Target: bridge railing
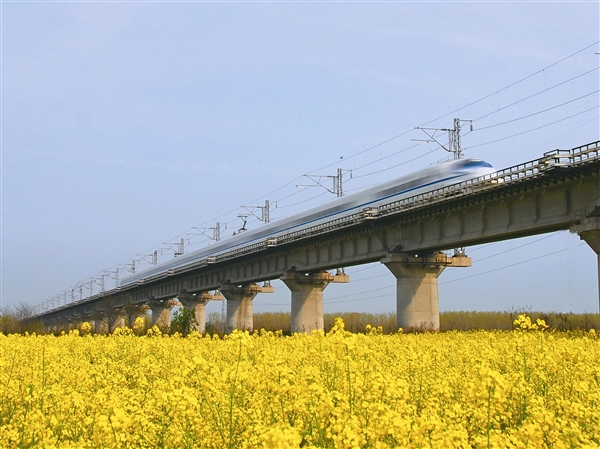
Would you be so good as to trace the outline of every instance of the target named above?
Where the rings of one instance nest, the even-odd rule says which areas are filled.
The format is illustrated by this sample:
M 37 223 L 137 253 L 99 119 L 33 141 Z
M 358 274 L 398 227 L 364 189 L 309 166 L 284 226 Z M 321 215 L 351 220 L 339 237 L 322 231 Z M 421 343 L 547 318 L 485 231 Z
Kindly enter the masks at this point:
M 379 206 L 379 215 L 387 215 L 420 207 L 434 203 L 456 198 L 510 183 L 520 182 L 541 176 L 549 170 L 558 167 L 567 167 L 576 165 L 600 158 L 600 140 L 571 150 L 556 150 L 546 153 L 543 157 L 500 170 L 497 172 L 445 187 Z
M 589 144 L 579 147 L 573 149 L 572 163 L 575 164 L 579 164 L 584 163 L 591 159 L 595 159 L 600 157 L 600 142 L 594 142 Z

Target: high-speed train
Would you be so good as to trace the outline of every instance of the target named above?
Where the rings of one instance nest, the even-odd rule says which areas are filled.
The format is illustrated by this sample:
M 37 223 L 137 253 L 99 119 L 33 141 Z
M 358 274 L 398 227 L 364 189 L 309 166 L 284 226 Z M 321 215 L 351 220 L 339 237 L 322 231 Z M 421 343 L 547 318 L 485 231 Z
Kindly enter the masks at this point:
M 191 267 L 200 262 L 229 251 L 297 231 L 347 216 L 368 208 L 375 208 L 380 205 L 399 200 L 471 179 L 494 173 L 495 169 L 487 162 L 477 159 L 457 159 L 436 164 L 408 175 L 371 187 L 352 195 L 335 199 L 325 204 L 286 218 L 265 224 L 256 229 L 243 232 L 200 249 L 180 256 L 124 278 L 120 282 L 119 287 L 125 287 L 132 284 L 142 283 L 147 280 L 165 277 Z

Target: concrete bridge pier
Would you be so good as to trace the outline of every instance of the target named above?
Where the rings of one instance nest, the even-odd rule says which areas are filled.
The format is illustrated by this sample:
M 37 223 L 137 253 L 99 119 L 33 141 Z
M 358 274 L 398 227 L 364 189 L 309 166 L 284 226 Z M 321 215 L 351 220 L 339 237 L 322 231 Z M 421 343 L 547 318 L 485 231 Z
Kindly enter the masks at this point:
M 223 296 L 219 294 L 211 294 L 207 292 L 199 293 L 195 295 L 185 292 L 183 292 L 178 295 L 179 302 L 186 308 L 194 311 L 197 324 L 195 325 L 196 331 L 202 334 L 205 332 L 206 316 L 205 305 L 212 300 L 223 300 Z
M 597 255 L 598 275 L 599 312 L 600 310 L 600 207 L 596 207 L 592 213 L 587 217 L 581 220 L 579 224 L 571 227 L 570 231 L 579 235 L 580 239 L 585 241 L 594 251 Z M 600 325 L 600 320 L 598 324 Z
M 119 316 L 114 318 L 113 331 L 117 328 L 121 328 L 125 327 L 126 323 L 125 324 L 125 319 L 123 316 Z
M 390 254 L 380 261 L 390 270 L 397 280 L 397 327 L 406 330 L 423 330 L 440 331 L 438 284 L 438 277 L 447 266 L 460 267 L 471 267 L 471 258 L 464 256 L 451 257 L 439 252 L 422 255 L 396 254 Z
M 226 299 L 227 314 L 226 329 L 227 333 L 231 332 L 235 329 L 253 331 L 253 300 L 258 293 L 272 293 L 275 289 L 270 286 L 260 286 L 256 284 L 250 284 L 236 285 L 226 284 L 221 286 L 219 290 Z
M 310 334 L 312 330 L 324 330 L 323 292 L 330 283 L 345 283 L 349 282 L 349 277 L 343 273 L 332 275 L 328 271 L 308 273 L 288 272 L 280 278 L 291 291 L 291 332 L 304 332 Z
M 99 333 L 103 332 L 103 322 L 101 319 L 97 318 L 95 320 L 94 318 L 93 330 L 95 333 Z
M 171 318 L 171 310 L 175 303 L 174 301 L 170 300 L 157 300 L 153 299 L 148 301 L 148 305 L 151 310 L 151 326 L 156 325 L 162 330 L 170 328 Z

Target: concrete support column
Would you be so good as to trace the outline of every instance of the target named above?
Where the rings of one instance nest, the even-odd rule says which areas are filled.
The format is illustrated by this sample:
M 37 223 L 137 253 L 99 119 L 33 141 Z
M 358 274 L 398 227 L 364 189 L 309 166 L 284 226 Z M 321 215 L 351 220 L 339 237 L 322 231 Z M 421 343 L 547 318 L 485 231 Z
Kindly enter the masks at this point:
M 447 266 L 464 267 L 471 266 L 471 258 L 464 256 L 449 257 L 442 253 L 433 253 L 421 256 L 413 256 L 406 254 L 391 254 L 381 260 L 397 279 L 397 327 L 407 330 L 421 330 L 440 331 L 438 286 L 438 277 Z
M 310 334 L 312 330 L 324 330 L 323 290 L 332 282 L 339 283 L 345 283 L 349 282 L 349 277 L 344 274 L 339 274 L 333 275 L 327 272 L 305 273 L 289 272 L 280 278 L 291 291 L 291 332 L 302 332 Z
M 593 250 L 597 255 L 598 279 L 599 310 L 600 312 L 600 215 L 600 208 L 596 207 L 591 215 L 581 220 L 579 224 L 570 228 L 570 232 L 579 234 L 580 239 L 585 241 Z M 600 320 L 598 324 L 600 327 Z
M 115 318 L 114 323 L 114 329 L 118 328 L 122 328 L 125 327 L 125 319 L 123 316 L 119 316 Z
M 175 303 L 174 301 L 170 300 L 149 300 L 148 305 L 151 310 L 151 325 L 156 325 L 163 330 L 167 330 L 170 326 L 171 320 L 171 310 Z
M 103 328 L 103 324 L 102 320 L 97 318 L 98 319 L 94 319 L 94 322 L 93 329 L 95 333 L 102 333 L 104 332 Z
M 260 286 L 256 284 L 233 285 L 229 284 L 225 284 L 219 289 L 227 301 L 227 314 L 226 329 L 228 334 L 235 329 L 253 331 L 253 300 L 258 293 L 271 293 L 275 290 L 270 286 Z
M 206 316 L 205 306 L 210 301 L 223 300 L 223 296 L 219 294 L 211 294 L 207 292 L 199 293 L 195 295 L 186 292 L 182 292 L 177 296 L 182 305 L 186 308 L 194 311 L 197 324 L 195 325 L 196 331 L 202 334 L 205 332 Z

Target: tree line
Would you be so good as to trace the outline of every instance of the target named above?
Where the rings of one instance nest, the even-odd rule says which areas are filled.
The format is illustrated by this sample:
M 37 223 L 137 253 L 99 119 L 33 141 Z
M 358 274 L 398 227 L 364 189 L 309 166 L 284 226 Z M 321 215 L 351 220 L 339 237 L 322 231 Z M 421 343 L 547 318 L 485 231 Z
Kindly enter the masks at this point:
M 600 330 L 600 315 L 596 313 L 537 312 L 522 308 L 503 311 L 448 311 L 440 313 L 440 331 L 493 330 L 510 330 L 514 328 L 514 322 L 518 315 L 525 313 L 534 320 L 542 319 L 552 328 L 560 331 L 575 330 Z M 324 331 L 328 332 L 334 325 L 337 317 L 343 318 L 347 331 L 358 333 L 368 332 L 368 327 L 381 327 L 382 332 L 387 334 L 398 332 L 395 312 L 380 313 L 376 314 L 370 313 L 342 312 L 324 314 Z M 89 321 L 95 321 L 98 326 L 94 331 L 98 333 L 111 333 L 119 326 L 133 327 L 134 322 L 138 317 L 143 320 L 143 333 L 151 326 L 147 307 L 128 304 L 118 310 L 111 308 L 107 304 L 106 308 L 89 317 Z M 35 313 L 33 306 L 21 301 L 17 306 L 0 308 L 0 334 L 22 333 L 47 333 L 42 322 L 31 320 Z M 289 312 L 262 312 L 254 314 L 253 325 L 255 330 L 277 331 L 281 330 L 284 335 L 290 335 L 291 317 Z M 193 311 L 181 307 L 175 309 L 169 327 L 160 330 L 164 333 L 179 333 L 185 335 L 194 330 L 196 323 Z M 213 312 L 207 315 L 206 334 L 225 335 L 225 318 L 221 313 Z

